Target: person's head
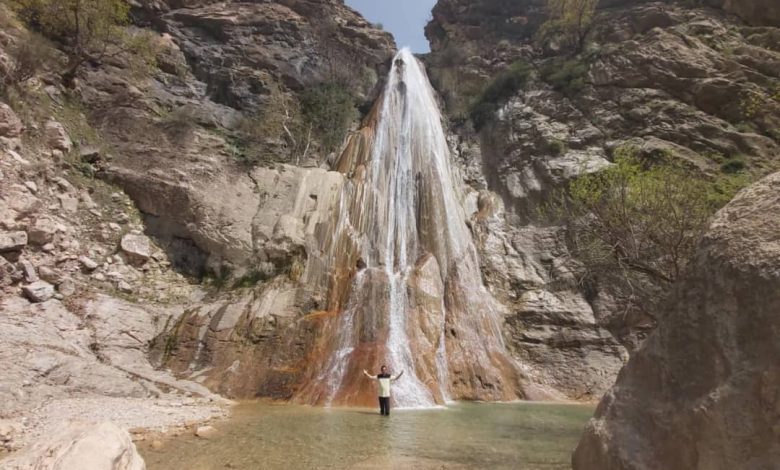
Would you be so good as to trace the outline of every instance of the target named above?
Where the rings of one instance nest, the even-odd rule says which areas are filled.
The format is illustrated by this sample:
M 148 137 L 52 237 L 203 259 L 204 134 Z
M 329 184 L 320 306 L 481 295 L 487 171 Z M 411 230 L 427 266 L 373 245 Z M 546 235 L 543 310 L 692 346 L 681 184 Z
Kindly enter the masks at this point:
M 387 373 L 387 367 L 384 365 L 382 365 L 380 369 L 381 373 L 383 374 Z

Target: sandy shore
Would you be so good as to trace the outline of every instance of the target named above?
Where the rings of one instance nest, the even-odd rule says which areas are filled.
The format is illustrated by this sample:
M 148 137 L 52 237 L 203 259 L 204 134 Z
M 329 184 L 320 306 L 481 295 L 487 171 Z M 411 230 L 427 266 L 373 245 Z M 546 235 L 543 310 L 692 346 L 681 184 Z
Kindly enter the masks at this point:
M 104 397 L 70 398 L 53 400 L 30 411 L 17 418 L 0 420 L 0 436 L 5 428 L 13 439 L 11 449 L 17 450 L 40 438 L 51 434 L 71 423 L 78 422 L 95 423 L 109 421 L 130 432 L 134 440 L 145 440 L 147 435 L 177 434 L 196 425 L 229 416 L 231 401 L 216 401 L 211 399 L 171 396 L 159 398 L 126 398 Z M 11 455 L 0 453 L 0 458 Z

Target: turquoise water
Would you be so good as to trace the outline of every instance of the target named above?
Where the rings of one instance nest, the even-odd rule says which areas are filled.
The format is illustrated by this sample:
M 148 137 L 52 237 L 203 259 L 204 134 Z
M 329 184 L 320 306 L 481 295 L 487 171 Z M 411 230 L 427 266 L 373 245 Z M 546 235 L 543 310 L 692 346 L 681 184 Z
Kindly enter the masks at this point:
M 215 437 L 207 440 L 188 435 L 176 437 L 166 441 L 161 449 L 155 450 L 142 443 L 139 447 L 149 470 L 274 469 L 519 469 L 570 469 L 570 456 L 593 409 L 589 406 L 522 403 L 504 404 L 483 404 L 466 403 L 433 410 L 395 410 L 389 418 L 380 416 L 374 410 L 352 409 L 324 409 L 289 405 L 243 404 L 235 408 L 233 418 L 215 425 L 218 431 Z

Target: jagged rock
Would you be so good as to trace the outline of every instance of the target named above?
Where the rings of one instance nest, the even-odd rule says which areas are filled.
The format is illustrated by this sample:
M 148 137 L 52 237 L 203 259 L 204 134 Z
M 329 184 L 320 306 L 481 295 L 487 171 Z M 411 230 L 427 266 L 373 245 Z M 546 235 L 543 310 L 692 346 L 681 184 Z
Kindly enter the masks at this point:
M 93 271 L 99 267 L 99 264 L 90 258 L 86 256 L 79 256 L 78 260 L 81 266 L 87 271 Z
M 54 287 L 50 284 L 44 281 L 38 281 L 22 287 L 22 291 L 29 300 L 35 303 L 45 302 L 53 297 L 55 293 Z
M 118 290 L 121 292 L 128 294 L 132 294 L 134 291 L 133 287 L 127 282 L 123 280 L 120 280 L 117 285 Z
M 0 287 L 8 286 L 12 284 L 21 280 L 23 276 L 21 275 L 13 264 L 5 259 L 4 257 L 0 256 Z
M 22 231 L 15 232 L 6 232 L 0 233 L 0 253 L 22 250 L 28 243 L 28 234 Z
M 23 273 L 25 282 L 29 283 L 33 283 L 39 280 L 39 277 L 34 266 L 30 261 L 26 260 L 21 260 L 19 263 L 20 269 Z
M 27 470 L 31 469 L 46 470 L 145 470 L 145 463 L 137 451 L 128 432 L 109 422 L 96 423 L 70 423 L 54 431 L 12 457 L 3 461 L 3 468 L 9 470 Z
M 0 137 L 13 138 L 18 138 L 21 134 L 24 128 L 23 124 L 11 107 L 4 103 L 0 103 Z
M 0 102 L 0 144 L 5 148 L 11 150 L 20 148 L 21 144 L 20 137 L 24 127 L 21 121 L 12 109 L 7 104 Z
M 24 183 L 25 187 L 26 187 L 34 194 L 38 192 L 38 187 L 36 183 L 32 181 L 28 181 Z
M 69 195 L 65 194 L 58 196 L 62 209 L 67 212 L 77 212 L 79 203 L 78 199 Z
M 70 152 L 73 146 L 73 144 L 68 134 L 63 125 L 56 121 L 52 120 L 45 124 L 45 128 L 46 143 L 51 148 L 63 152 Z
M 149 238 L 143 235 L 127 234 L 120 240 L 120 248 L 130 262 L 140 264 L 144 263 L 150 258 L 151 244 Z
M 777 335 L 780 328 L 780 247 L 777 236 L 780 231 L 780 172 L 743 191 L 717 215 L 702 242 L 689 273 L 677 286 L 667 304 L 657 329 L 624 368 L 612 390 L 606 394 L 589 424 L 573 458 L 574 470 L 688 470 L 775 469 L 780 461 L 780 346 Z
M 61 273 L 53 269 L 46 266 L 42 266 L 38 269 L 38 273 L 41 279 L 54 285 L 59 286 L 63 281 L 63 277 Z
M 101 156 L 100 148 L 96 146 L 91 146 L 87 145 L 89 146 L 80 147 L 79 151 L 79 155 L 81 160 L 87 163 L 95 163 L 100 160 Z
M 52 242 L 57 231 L 57 224 L 53 219 L 43 216 L 45 217 L 38 217 L 28 229 L 27 233 L 30 243 L 38 245 L 44 245 Z
M 66 297 L 73 295 L 76 291 L 76 286 L 72 279 L 64 278 L 57 287 L 59 293 Z
M 15 450 L 15 441 L 22 432 L 22 428 L 19 424 L 9 420 L 0 419 L 0 449 Z

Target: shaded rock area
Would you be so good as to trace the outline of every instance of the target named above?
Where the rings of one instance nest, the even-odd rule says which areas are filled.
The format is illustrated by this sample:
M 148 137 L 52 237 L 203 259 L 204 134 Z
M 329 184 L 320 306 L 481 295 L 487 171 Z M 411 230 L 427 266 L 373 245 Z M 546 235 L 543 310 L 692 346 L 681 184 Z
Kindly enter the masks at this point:
M 780 248 L 776 240 L 780 227 L 780 174 L 774 174 L 744 191 L 718 214 L 699 248 L 697 258 L 686 279 L 675 289 L 657 329 L 622 371 L 615 386 L 605 395 L 573 458 L 575 470 L 775 469 L 780 461 L 780 346 L 777 339 L 780 328 Z

